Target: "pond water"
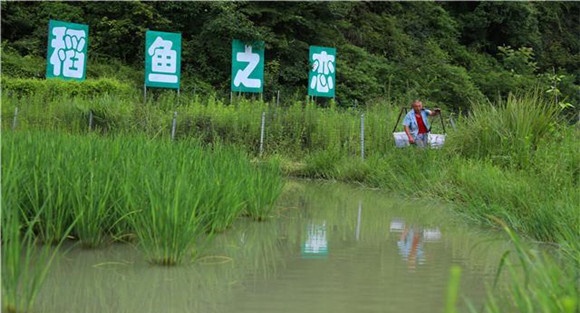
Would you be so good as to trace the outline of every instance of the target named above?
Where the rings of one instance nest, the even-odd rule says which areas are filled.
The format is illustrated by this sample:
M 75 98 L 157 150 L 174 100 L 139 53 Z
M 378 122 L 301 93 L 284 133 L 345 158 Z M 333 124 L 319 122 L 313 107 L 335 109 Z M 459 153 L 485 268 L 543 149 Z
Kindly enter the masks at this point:
M 505 243 L 498 235 L 466 227 L 454 218 L 446 206 L 425 200 L 404 200 L 382 192 L 340 184 L 290 180 L 278 202 L 275 216 L 263 223 L 242 219 L 226 232 L 216 236 L 194 264 L 174 267 L 150 266 L 138 250 L 127 244 L 116 244 L 105 249 L 89 250 L 74 247 L 54 263 L 38 299 L 38 312 L 128 313 L 191 312 L 408 312 L 444 312 L 450 266 L 459 265 L 462 270 L 458 309 L 466 311 L 465 298 L 477 308 L 484 300 L 486 287 L 493 280 Z

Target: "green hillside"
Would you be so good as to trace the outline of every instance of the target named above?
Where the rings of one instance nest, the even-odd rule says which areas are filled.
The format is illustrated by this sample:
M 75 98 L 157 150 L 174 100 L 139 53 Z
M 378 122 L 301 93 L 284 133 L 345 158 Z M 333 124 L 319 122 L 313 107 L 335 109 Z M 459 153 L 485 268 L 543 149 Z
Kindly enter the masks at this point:
M 89 54 L 87 78 L 113 77 L 137 87 L 143 86 L 144 35 L 147 29 L 182 33 L 182 76 L 181 91 L 186 92 L 215 92 L 226 97 L 229 93 L 232 39 L 265 41 L 265 98 L 271 98 L 280 91 L 283 100 L 305 94 L 308 76 L 308 49 L 310 45 L 335 47 L 337 51 L 337 100 L 340 107 L 363 104 L 375 99 L 396 101 L 421 98 L 456 111 L 468 109 L 472 101 L 496 101 L 498 96 L 506 98 L 509 93 L 536 86 L 543 90 L 558 90 L 545 95 L 553 97 L 559 92 L 559 101 L 578 107 L 580 76 L 580 4 L 576 2 L 248 2 L 146 2 L 130 1 L 108 2 L 8 2 L 2 1 L 2 75 L 21 78 L 44 77 L 48 20 L 53 19 L 89 25 Z

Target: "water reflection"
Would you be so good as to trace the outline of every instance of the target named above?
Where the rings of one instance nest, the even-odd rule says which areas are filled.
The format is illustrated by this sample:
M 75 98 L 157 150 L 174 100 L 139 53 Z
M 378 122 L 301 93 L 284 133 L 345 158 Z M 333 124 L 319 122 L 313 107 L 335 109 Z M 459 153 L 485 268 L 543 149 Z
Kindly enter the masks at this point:
M 359 201 L 357 220 L 355 237 L 357 241 L 360 239 L 361 218 L 362 214 L 362 200 Z
M 328 243 L 326 235 L 326 221 L 322 221 L 321 223 L 314 223 L 312 222 L 308 223 L 306 233 L 306 239 L 303 244 L 301 252 L 303 258 L 326 258 L 328 255 Z
M 461 295 L 477 300 L 484 298 L 483 278 L 489 274 L 492 278 L 503 250 L 486 247 L 480 251 L 474 248 L 476 243 L 486 239 L 488 235 L 452 225 L 444 208 L 431 203 L 398 199 L 384 193 L 337 184 L 322 184 L 292 181 L 288 183 L 278 205 L 278 217 L 260 223 L 242 219 L 226 232 L 215 237 L 213 243 L 195 264 L 168 269 L 148 265 L 138 251 L 128 246 L 118 245 L 102 250 L 74 250 L 55 264 L 40 295 L 41 312 L 100 312 L 144 313 L 149 312 L 214 312 L 218 313 L 303 312 L 442 312 L 450 266 L 458 263 L 463 269 Z
M 441 239 L 441 233 L 438 227 L 436 228 L 429 228 L 423 229 L 423 240 L 427 242 L 439 242 Z
M 408 267 L 410 269 L 416 269 L 417 264 L 421 265 L 425 263 L 426 259 L 423 249 L 422 232 L 420 228 L 413 226 L 405 227 L 403 231 L 397 244 L 399 252 L 405 261 L 407 261 Z
M 431 228 L 426 228 L 416 225 L 407 225 L 402 218 L 394 218 L 390 224 L 390 232 L 395 233 L 400 233 L 399 239 L 397 242 L 398 252 L 407 264 L 409 270 L 414 270 L 418 265 L 422 265 L 426 263 L 427 259 L 424 249 L 424 244 L 427 242 L 437 242 L 441 240 L 441 233 L 439 227 Z

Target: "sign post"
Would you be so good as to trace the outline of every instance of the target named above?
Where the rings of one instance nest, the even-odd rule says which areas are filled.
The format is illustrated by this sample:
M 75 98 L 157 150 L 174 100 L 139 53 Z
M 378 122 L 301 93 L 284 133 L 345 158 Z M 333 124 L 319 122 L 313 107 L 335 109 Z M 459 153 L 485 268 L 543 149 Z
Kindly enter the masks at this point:
M 176 89 L 179 102 L 180 86 L 181 56 L 181 33 L 174 33 L 154 31 L 146 31 L 145 54 L 145 71 L 144 94 L 144 103 L 146 103 L 146 96 L 147 86 L 152 87 Z M 173 141 L 175 137 L 177 112 L 174 112 L 171 131 L 171 138 Z

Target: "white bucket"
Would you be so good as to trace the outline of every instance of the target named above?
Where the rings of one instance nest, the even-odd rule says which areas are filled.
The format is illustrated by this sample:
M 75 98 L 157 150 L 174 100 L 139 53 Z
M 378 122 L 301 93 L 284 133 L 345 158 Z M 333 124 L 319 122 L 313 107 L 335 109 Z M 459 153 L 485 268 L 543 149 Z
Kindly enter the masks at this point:
M 395 142 L 396 147 L 400 147 L 398 148 L 409 146 L 409 143 L 407 135 L 405 132 L 394 132 L 393 135 Z
M 398 219 L 394 219 L 390 224 L 390 232 L 401 232 L 404 230 L 405 226 L 405 224 L 403 220 Z
M 442 134 L 428 134 L 428 142 L 430 147 L 433 148 L 441 148 L 444 144 L 446 135 Z M 406 147 L 410 145 L 408 139 L 408 138 L 405 132 L 394 132 L 393 135 L 395 142 L 396 147 L 400 148 L 402 147 Z
M 445 139 L 446 135 L 442 134 L 429 134 L 428 137 L 428 141 L 431 148 L 441 148 L 445 142 Z
M 440 240 L 442 236 L 440 231 L 439 228 L 434 228 L 432 229 L 424 229 L 423 232 L 423 237 L 424 241 L 428 241 L 435 242 Z

